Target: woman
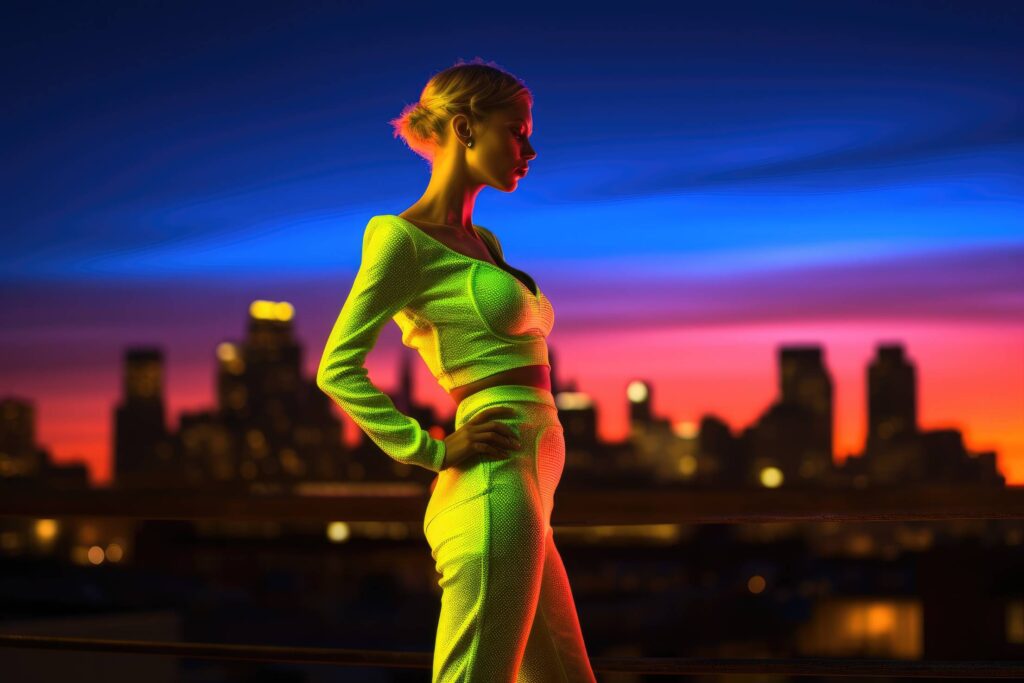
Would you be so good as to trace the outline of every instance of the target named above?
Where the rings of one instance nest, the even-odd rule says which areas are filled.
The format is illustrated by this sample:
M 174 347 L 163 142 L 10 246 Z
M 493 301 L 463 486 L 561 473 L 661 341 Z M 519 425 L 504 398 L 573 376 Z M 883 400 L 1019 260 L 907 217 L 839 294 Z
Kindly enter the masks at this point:
M 418 100 L 391 123 L 410 148 L 429 162 L 432 175 L 423 196 L 402 213 L 372 216 L 363 234 L 361 266 L 324 349 L 316 382 L 390 458 L 438 472 L 422 525 L 439 573 L 442 593 L 432 670 L 432 682 L 469 681 L 477 683 L 594 681 L 569 584 L 550 526 L 553 496 L 564 465 L 564 436 L 551 390 L 546 338 L 554 323 L 553 307 L 530 276 L 505 262 L 499 240 L 490 230 L 471 222 L 475 197 L 486 185 L 508 193 L 514 190 L 536 152 L 530 143 L 532 94 L 520 80 L 497 67 L 477 61 L 458 64 L 431 77 Z M 389 318 L 400 326 L 404 345 L 417 349 L 437 380 L 457 404 L 454 432 L 442 440 L 433 438 L 368 380 L 363 361 Z

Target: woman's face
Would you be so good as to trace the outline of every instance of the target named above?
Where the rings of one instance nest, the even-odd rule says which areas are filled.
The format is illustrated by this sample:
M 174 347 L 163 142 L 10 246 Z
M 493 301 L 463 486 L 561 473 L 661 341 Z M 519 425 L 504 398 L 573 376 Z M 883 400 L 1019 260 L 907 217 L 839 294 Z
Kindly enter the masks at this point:
M 493 111 L 486 120 L 473 126 L 473 147 L 465 150 L 468 163 L 475 180 L 504 191 L 513 191 L 518 185 L 519 179 L 524 175 L 528 162 L 536 157 L 536 152 L 528 140 L 533 132 L 531 106 L 526 98 L 519 98 L 516 103 L 504 109 Z

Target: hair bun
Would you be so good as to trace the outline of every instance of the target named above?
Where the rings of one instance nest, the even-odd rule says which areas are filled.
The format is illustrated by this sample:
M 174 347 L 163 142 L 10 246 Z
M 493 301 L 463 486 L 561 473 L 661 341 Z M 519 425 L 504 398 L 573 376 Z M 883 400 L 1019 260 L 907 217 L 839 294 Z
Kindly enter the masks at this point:
M 403 139 L 407 146 L 428 162 L 432 162 L 447 121 L 455 114 L 464 114 L 472 118 L 482 118 L 491 111 L 503 107 L 525 95 L 532 105 L 532 94 L 523 81 L 492 62 L 487 63 L 478 57 L 469 63 L 461 62 L 433 75 L 422 90 L 417 102 L 406 106 L 399 117 L 390 121 L 394 131 L 394 137 Z

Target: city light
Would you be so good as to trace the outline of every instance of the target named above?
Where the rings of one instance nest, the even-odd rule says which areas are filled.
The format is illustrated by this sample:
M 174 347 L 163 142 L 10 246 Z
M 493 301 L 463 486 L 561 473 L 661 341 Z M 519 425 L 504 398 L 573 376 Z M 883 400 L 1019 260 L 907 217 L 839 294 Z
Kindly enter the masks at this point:
M 229 342 L 221 342 L 216 349 L 216 354 L 219 360 L 226 363 L 234 361 L 238 358 L 238 352 L 236 344 Z
M 88 549 L 88 560 L 94 565 L 99 565 L 105 560 L 105 552 L 100 546 L 94 545 Z
M 677 469 L 680 475 L 690 476 L 696 473 L 698 466 L 698 460 L 693 456 L 688 454 L 681 457 L 677 464 Z
M 760 481 L 763 486 L 767 488 L 778 488 L 783 482 L 784 477 L 782 472 L 778 467 L 770 466 L 762 469 L 760 473 Z
M 34 531 L 37 538 L 40 542 L 46 543 L 51 542 L 56 538 L 59 528 L 57 521 L 53 519 L 38 519 L 35 524 Z
M 560 391 L 555 396 L 556 406 L 561 410 L 580 410 L 592 407 L 592 400 L 589 395 L 583 392 L 567 391 Z
M 327 529 L 327 537 L 332 542 L 338 543 L 346 541 L 350 536 L 350 529 L 347 523 L 340 521 L 335 521 L 328 524 Z
M 123 557 L 123 549 L 121 545 L 117 543 L 109 543 L 105 551 L 106 558 L 112 562 L 119 562 Z
M 630 401 L 634 403 L 639 403 L 645 400 L 649 396 L 648 388 L 646 383 L 638 380 L 634 380 L 629 383 L 627 387 L 627 396 Z
M 693 438 L 697 436 L 699 432 L 699 428 L 698 424 L 691 420 L 678 420 L 671 425 L 674 433 L 681 438 Z
M 291 320 L 294 314 L 294 307 L 288 302 L 279 302 L 264 300 L 255 300 L 250 305 L 250 316 L 255 319 L 264 320 L 273 320 L 285 322 Z

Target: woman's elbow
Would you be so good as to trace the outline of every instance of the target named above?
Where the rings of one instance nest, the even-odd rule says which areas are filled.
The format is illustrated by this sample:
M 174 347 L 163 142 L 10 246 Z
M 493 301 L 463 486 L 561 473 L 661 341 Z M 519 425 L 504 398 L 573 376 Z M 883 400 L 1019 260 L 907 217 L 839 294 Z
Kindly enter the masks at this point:
M 323 392 L 330 393 L 353 380 L 357 380 L 366 376 L 366 370 L 362 363 L 333 361 L 329 363 L 322 363 L 318 368 L 315 379 L 317 385 Z

